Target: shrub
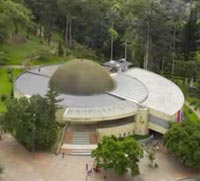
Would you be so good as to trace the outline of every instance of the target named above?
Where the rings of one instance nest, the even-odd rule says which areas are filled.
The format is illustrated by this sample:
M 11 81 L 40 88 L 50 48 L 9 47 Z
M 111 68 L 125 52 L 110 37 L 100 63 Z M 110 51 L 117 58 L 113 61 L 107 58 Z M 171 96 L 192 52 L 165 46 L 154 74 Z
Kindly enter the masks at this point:
M 189 108 L 188 111 L 189 114 L 192 114 L 193 111 Z
M 11 82 L 12 84 L 13 80 L 13 75 L 14 74 L 10 73 L 9 72 L 8 77 L 9 82 Z
M 12 68 L 8 68 L 7 71 L 8 74 L 11 74 L 12 72 Z
M 7 98 L 7 95 L 6 94 L 2 94 L 1 96 L 1 100 L 4 102 Z
M 93 60 L 97 59 L 97 58 L 94 51 L 88 48 L 86 48 L 86 47 L 79 44 L 76 44 L 75 48 L 73 50 L 72 48 L 72 53 L 75 57 L 80 58 L 93 59 Z
M 33 56 L 32 58 L 33 62 L 35 60 L 45 60 L 43 61 L 48 60 L 49 57 L 51 53 L 47 50 L 42 50 L 40 51 L 39 51 L 37 55 Z

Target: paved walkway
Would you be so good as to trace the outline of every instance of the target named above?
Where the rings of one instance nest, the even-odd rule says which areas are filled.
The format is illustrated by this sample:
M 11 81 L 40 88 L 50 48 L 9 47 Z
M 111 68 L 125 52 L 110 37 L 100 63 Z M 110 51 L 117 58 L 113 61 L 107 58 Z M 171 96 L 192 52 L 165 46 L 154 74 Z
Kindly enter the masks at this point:
M 4 165 L 6 169 L 0 180 L 3 181 L 86 181 L 86 174 L 85 165 L 87 162 L 90 168 L 93 163 L 93 159 L 88 156 L 70 156 L 66 155 L 63 159 L 61 154 L 57 156 L 53 154 L 43 153 L 39 153 L 31 154 L 25 149 L 9 135 L 3 135 L 3 141 L 0 141 L 0 160 Z M 107 181 L 169 181 L 175 180 L 189 176 L 195 174 L 195 171 L 186 168 L 181 164 L 176 161 L 169 155 L 163 154 L 165 153 L 158 152 L 157 157 L 157 162 L 159 165 L 158 169 L 148 167 L 148 161 L 146 158 L 141 161 L 140 165 L 141 175 L 133 179 L 130 175 L 123 177 L 117 177 L 114 173 L 110 172 L 92 173 L 87 179 L 87 181 L 103 181 L 105 173 L 107 177 Z

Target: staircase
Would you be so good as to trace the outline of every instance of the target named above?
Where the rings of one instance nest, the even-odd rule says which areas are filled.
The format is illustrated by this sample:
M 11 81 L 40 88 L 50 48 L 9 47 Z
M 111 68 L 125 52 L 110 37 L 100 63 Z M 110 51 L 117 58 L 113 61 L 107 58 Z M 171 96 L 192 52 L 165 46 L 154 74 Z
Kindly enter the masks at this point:
M 91 155 L 92 150 L 96 148 L 98 146 L 95 144 L 91 144 L 90 141 L 90 133 L 88 132 L 79 131 L 75 131 L 74 133 L 73 131 L 73 136 L 72 143 L 70 144 L 63 144 L 62 146 L 62 150 L 70 150 L 69 154 L 72 155 L 87 156 Z
M 87 132 L 74 132 L 73 137 L 73 141 L 72 142 L 73 144 L 86 145 L 90 144 L 90 142 L 89 133 Z

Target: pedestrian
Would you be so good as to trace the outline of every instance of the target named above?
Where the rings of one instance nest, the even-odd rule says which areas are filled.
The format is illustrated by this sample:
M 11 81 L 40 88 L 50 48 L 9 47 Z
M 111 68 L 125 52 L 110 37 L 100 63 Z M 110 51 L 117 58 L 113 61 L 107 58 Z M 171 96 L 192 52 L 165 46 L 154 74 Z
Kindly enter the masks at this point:
M 104 175 L 104 179 L 105 181 L 107 177 L 105 176 L 107 175 Z
M 86 171 L 88 171 L 88 164 L 86 162 Z
M 65 154 L 66 153 L 62 152 L 62 158 L 64 158 Z
M 87 171 L 88 174 L 92 173 L 92 168 Z

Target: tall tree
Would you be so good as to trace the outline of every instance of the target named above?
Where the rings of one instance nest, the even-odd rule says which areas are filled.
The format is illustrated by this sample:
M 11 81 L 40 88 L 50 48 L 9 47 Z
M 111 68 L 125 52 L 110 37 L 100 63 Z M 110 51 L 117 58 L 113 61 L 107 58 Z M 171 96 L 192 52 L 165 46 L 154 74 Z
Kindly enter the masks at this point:
M 183 48 L 184 60 L 187 61 L 191 60 L 195 60 L 196 56 L 196 53 L 199 47 L 200 31 L 200 25 L 198 23 L 197 12 L 197 8 L 196 6 L 192 8 L 191 9 L 190 16 L 185 26 L 184 31 Z

